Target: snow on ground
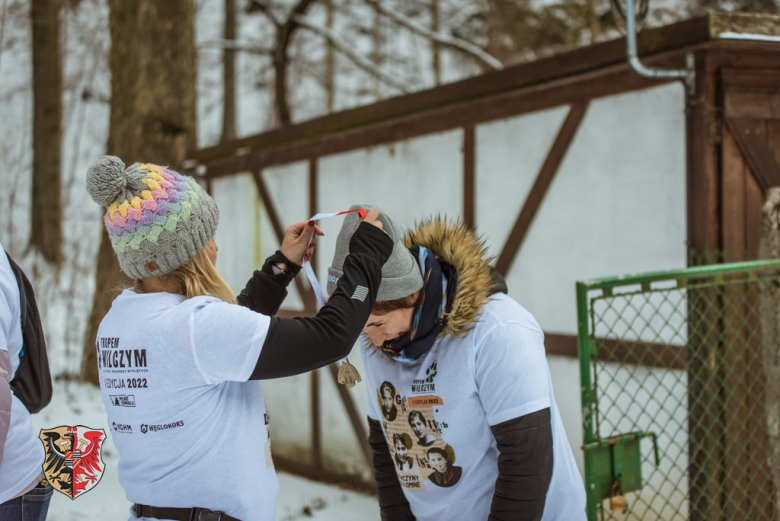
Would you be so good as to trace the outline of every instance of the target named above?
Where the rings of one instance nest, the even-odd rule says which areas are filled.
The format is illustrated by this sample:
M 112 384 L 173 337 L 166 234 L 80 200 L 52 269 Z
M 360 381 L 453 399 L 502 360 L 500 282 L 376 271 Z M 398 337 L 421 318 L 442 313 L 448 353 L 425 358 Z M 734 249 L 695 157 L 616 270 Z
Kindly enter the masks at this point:
M 117 471 L 118 454 L 113 444 L 99 390 L 87 384 L 56 382 L 53 402 L 40 413 L 32 417 L 35 430 L 52 428 L 64 425 L 82 425 L 98 429 L 103 428 L 108 435 L 103 445 L 103 460 L 106 467 L 102 478 L 96 487 L 72 501 L 58 491 L 54 493 L 47 521 L 121 521 L 127 519 L 130 506 L 119 483 Z M 313 481 L 284 473 L 279 473 L 280 491 L 277 506 L 276 521 L 293 521 L 301 519 L 320 521 L 369 521 L 380 520 L 376 498 L 330 485 Z

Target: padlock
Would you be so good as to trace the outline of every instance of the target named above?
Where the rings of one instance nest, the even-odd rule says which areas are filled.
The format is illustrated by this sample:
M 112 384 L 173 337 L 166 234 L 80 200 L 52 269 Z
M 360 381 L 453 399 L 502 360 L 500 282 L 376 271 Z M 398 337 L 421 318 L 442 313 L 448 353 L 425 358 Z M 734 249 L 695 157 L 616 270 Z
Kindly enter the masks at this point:
M 626 498 L 623 494 L 622 487 L 619 480 L 613 484 L 610 499 L 610 509 L 613 511 L 622 511 L 624 512 L 627 508 Z

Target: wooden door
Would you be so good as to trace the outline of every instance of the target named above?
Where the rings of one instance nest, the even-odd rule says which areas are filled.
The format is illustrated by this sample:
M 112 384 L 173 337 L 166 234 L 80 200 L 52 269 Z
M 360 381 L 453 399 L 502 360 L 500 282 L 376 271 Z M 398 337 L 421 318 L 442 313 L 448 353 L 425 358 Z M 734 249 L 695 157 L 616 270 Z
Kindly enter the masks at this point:
M 768 463 L 769 448 L 765 415 L 766 399 L 766 377 L 760 331 L 760 295 L 757 284 L 749 287 L 737 288 L 723 294 L 723 318 L 719 369 L 722 424 L 724 428 L 721 463 L 721 507 L 724 519 L 773 519 L 774 488 Z M 721 73 L 722 117 L 721 164 L 722 245 L 725 260 L 738 261 L 757 258 L 759 253 L 763 203 L 768 189 L 780 185 L 780 73 L 773 71 L 724 69 Z

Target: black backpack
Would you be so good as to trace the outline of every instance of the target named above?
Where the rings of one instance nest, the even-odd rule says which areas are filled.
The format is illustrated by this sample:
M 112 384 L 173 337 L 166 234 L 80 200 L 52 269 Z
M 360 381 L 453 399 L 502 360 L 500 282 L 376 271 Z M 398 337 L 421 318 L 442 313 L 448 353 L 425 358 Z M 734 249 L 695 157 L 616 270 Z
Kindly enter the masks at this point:
M 32 414 L 40 411 L 50 403 L 53 391 L 45 340 L 39 312 L 31 283 L 18 265 L 6 254 L 18 283 L 20 295 L 20 312 L 23 343 L 19 365 L 14 378 L 10 383 L 11 388 L 14 394 L 26 407 Z

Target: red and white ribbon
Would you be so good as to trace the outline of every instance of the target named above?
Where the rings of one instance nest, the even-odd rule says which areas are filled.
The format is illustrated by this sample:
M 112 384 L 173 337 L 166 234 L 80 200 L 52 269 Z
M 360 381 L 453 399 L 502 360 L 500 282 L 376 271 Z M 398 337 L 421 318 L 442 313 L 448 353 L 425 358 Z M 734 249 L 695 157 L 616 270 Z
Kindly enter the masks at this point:
M 324 296 L 320 285 L 312 267 L 308 260 L 303 260 L 303 267 L 309 280 L 316 297 L 318 309 L 325 305 L 325 301 Z M 361 222 L 367 214 L 366 210 L 359 208 L 360 209 L 349 210 L 333 213 L 319 213 L 311 217 L 308 221 L 311 223 L 324 219 L 356 212 L 360 215 Z M 307 245 L 307 251 L 314 238 L 314 231 L 312 234 Z

